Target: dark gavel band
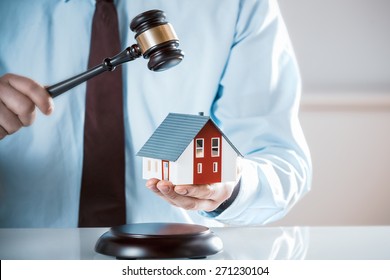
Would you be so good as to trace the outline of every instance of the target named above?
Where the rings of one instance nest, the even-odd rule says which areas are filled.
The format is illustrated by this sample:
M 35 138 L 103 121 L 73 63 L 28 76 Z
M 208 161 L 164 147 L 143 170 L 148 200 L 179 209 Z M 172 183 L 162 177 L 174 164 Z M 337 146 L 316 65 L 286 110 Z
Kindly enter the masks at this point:
M 88 80 L 106 71 L 114 71 L 116 67 L 126 62 L 134 60 L 142 55 L 145 59 L 149 59 L 148 64 L 148 68 L 153 71 L 164 71 L 180 63 L 184 57 L 183 51 L 179 49 L 179 40 L 171 24 L 166 21 L 166 17 L 164 12 L 160 10 L 151 10 L 143 13 L 134 18 L 130 25 L 130 29 L 134 32 L 137 43 L 127 48 L 118 54 L 110 58 L 105 58 L 102 63 L 82 73 L 46 88 L 51 96 L 55 97 Z

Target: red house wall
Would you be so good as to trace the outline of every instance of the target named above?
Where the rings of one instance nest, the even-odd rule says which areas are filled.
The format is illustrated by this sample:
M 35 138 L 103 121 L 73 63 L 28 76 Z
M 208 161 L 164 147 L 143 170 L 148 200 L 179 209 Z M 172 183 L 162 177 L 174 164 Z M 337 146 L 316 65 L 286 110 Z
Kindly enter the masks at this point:
M 221 182 L 221 175 L 222 165 L 221 167 L 222 159 L 222 136 L 220 132 L 211 121 L 208 121 L 204 127 L 200 131 L 194 139 L 194 159 L 193 172 L 194 184 L 205 184 Z M 196 139 L 199 138 L 204 139 L 204 157 L 202 158 L 196 157 Z M 212 138 L 219 138 L 219 157 L 211 157 L 212 151 Z M 218 167 L 218 172 L 213 172 L 213 163 L 216 162 Z M 198 166 L 199 162 L 202 166 L 202 173 L 198 173 Z

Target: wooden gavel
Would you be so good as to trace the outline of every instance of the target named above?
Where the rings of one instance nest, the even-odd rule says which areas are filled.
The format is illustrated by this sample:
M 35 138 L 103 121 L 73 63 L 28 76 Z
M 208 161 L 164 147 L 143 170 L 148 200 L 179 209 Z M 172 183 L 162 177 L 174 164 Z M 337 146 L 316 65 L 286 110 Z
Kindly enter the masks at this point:
M 179 49 L 179 40 L 171 24 L 166 21 L 166 16 L 164 12 L 160 10 L 152 10 L 142 13 L 133 19 L 130 25 L 130 29 L 134 32 L 137 43 L 132 45 L 113 57 L 105 58 L 102 63 L 82 73 L 46 88 L 51 96 L 55 97 L 84 82 L 106 71 L 114 71 L 117 66 L 129 61 L 134 60 L 142 55 L 145 59 L 149 59 L 148 64 L 148 68 L 153 71 L 163 71 L 172 67 L 180 63 L 184 57 L 183 51 Z

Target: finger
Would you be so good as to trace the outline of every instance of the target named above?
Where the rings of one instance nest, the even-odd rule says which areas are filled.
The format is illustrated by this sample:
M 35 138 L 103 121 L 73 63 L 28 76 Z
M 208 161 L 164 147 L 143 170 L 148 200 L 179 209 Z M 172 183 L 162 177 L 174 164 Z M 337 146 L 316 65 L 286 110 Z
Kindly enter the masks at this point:
M 164 196 L 163 195 L 156 186 L 157 185 L 151 185 L 147 186 L 148 189 L 160 196 Z
M 4 134 L 4 130 L 7 136 L 8 135 L 12 134 L 22 127 L 23 125 L 19 119 L 17 115 L 16 115 L 12 112 L 1 102 L 0 103 L 0 122 Z
M 225 183 L 218 183 L 207 185 L 177 185 L 175 188 L 175 192 L 184 196 L 197 198 L 198 199 L 203 199 L 216 201 L 219 204 L 228 199 L 231 195 L 233 191 L 235 186 L 235 182 L 227 182 Z
M 5 86 L 4 83 L 0 83 L 1 100 L 6 107 L 16 115 L 17 115 L 21 123 L 25 126 L 31 125 L 35 118 L 35 105 L 32 100 L 31 100 L 26 96 L 10 86 Z
M 150 186 L 154 186 L 157 185 L 157 184 L 160 180 L 156 178 L 152 178 L 148 180 L 147 180 L 145 185 L 148 187 Z
M 160 180 L 156 185 L 157 188 L 165 197 L 170 199 L 173 200 L 178 196 L 174 191 L 174 186 L 171 181 Z
M 157 179 L 153 178 L 148 180 L 146 184 L 149 189 L 150 189 L 169 203 L 175 206 L 182 208 L 186 210 L 199 210 L 210 211 L 214 210 L 218 207 L 221 202 L 209 199 L 201 199 L 189 196 L 184 196 L 175 192 L 176 185 L 175 187 L 171 182 Z M 202 186 L 207 186 L 206 184 Z
M 34 81 L 28 78 L 12 74 L 8 74 L 4 77 L 9 80 L 8 81 L 11 86 L 31 99 L 41 112 L 47 115 L 51 114 L 54 108 L 53 100 L 45 88 L 40 85 Z
M 199 199 L 194 197 L 184 196 L 178 194 L 174 191 L 175 187 L 171 182 L 162 180 L 158 182 L 156 186 L 160 192 L 160 193 L 164 199 L 173 205 L 180 207 L 186 210 L 199 210 L 212 211 L 209 209 L 215 209 L 219 204 L 215 201 L 207 199 Z
M 213 186 L 206 184 L 208 185 L 178 185 L 173 189 L 176 193 L 184 196 L 188 196 L 200 199 L 212 199 L 215 195 L 216 190 Z
M 169 197 L 164 194 L 157 188 L 157 184 L 159 184 L 160 188 L 166 188 L 164 187 L 160 186 L 165 184 L 169 185 L 168 189 L 169 188 L 173 186 L 172 183 L 171 183 L 167 181 L 163 181 L 162 183 L 158 183 L 161 181 L 159 179 L 153 178 L 151 179 L 149 179 L 146 183 L 146 187 L 155 193 L 169 203 L 175 206 L 177 206 L 175 203 L 175 201 L 170 199 Z
M 216 201 L 207 199 L 199 199 L 192 197 L 186 197 L 178 195 L 174 200 L 170 201 L 171 203 L 172 204 L 178 207 L 182 208 L 186 210 L 191 210 L 195 211 L 199 210 L 210 211 L 214 210 L 221 204 Z
M 189 209 L 185 207 L 194 207 L 193 205 L 189 203 L 188 198 L 179 195 L 175 193 L 174 189 L 174 185 L 169 181 L 161 180 L 157 183 L 156 187 L 158 190 L 158 194 L 165 200 L 171 204 L 175 206 L 184 208 L 185 209 Z
M 1 126 L 0 127 L 0 140 L 4 138 L 4 137 L 8 135 L 7 131 Z
M 152 179 L 147 180 L 146 184 L 145 184 L 148 189 L 149 189 L 155 193 L 161 196 L 162 196 L 162 195 L 159 190 L 158 190 L 156 186 L 157 184 L 160 180 L 155 178 L 150 178 Z

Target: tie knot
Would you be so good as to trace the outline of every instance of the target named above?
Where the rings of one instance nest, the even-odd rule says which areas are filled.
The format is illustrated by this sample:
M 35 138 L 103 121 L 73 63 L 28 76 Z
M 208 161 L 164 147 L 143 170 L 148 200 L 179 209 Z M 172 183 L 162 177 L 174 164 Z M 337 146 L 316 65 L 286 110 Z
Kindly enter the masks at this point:
M 113 0 L 96 0 L 96 7 L 95 14 L 96 20 L 101 21 L 102 23 L 110 25 L 115 24 L 117 25 L 117 17 L 115 5 L 114 6 Z

